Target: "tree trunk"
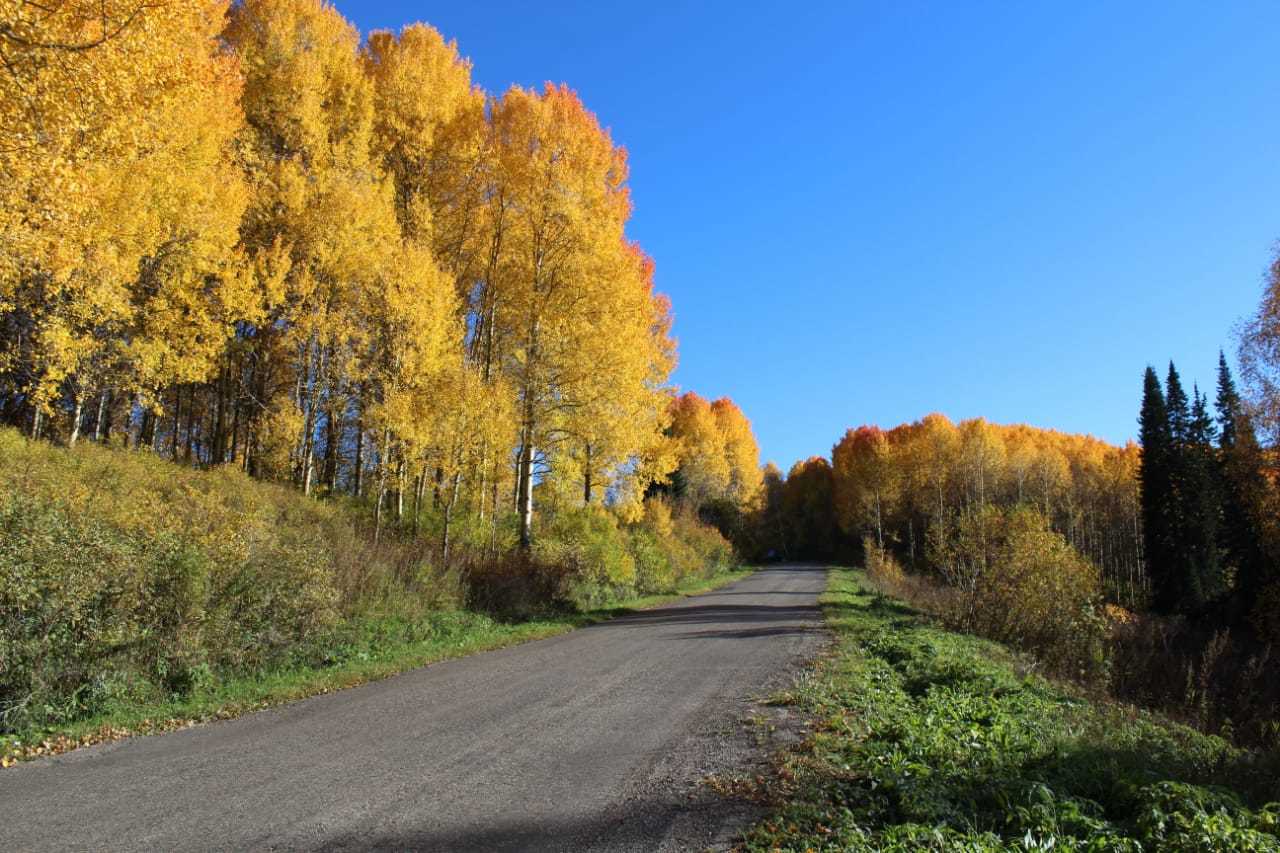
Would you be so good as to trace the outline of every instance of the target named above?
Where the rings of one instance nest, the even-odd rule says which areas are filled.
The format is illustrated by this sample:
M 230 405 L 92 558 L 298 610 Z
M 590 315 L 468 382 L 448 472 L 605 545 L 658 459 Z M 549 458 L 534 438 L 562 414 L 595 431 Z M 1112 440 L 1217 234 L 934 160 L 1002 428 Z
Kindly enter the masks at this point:
M 103 390 L 99 396 L 97 413 L 94 430 L 94 441 L 97 442 L 101 441 L 104 412 L 106 408 L 107 392 Z
M 396 477 L 396 519 L 398 524 L 402 523 L 403 519 L 404 507 L 405 464 L 403 458 L 397 462 Z
M 476 466 L 476 475 L 477 485 L 476 489 L 477 517 L 480 522 L 485 521 L 485 493 L 487 469 L 487 440 L 482 442 L 479 461 Z
M 590 443 L 585 446 L 584 486 L 584 505 L 590 505 L 592 498 L 592 484 L 591 453 Z
M 102 429 L 101 434 L 101 441 L 105 442 L 109 442 L 111 437 L 113 416 L 115 405 L 114 393 L 109 390 L 105 392 L 106 401 L 101 422 Z
M 219 465 L 226 461 L 226 411 L 229 401 L 228 382 L 228 373 L 224 362 L 219 374 L 217 388 L 217 396 L 210 459 L 211 463 Z
M 531 425 L 526 425 L 519 456 L 517 509 L 519 517 L 519 543 L 522 550 L 530 550 L 532 543 L 533 489 L 532 481 L 534 449 L 533 444 L 533 430 Z
M 386 450 L 389 443 L 389 430 L 383 429 L 382 443 L 379 449 L 379 471 L 377 495 L 375 511 L 375 527 L 374 544 L 378 543 L 380 534 L 384 500 L 386 493 Z
M 443 569 L 448 570 L 451 542 L 450 536 L 451 530 L 451 521 L 454 509 L 459 495 L 461 479 L 461 471 L 453 475 L 449 497 L 444 510 L 442 538 L 442 552 L 441 565 Z
M 74 447 L 79 437 L 83 405 L 83 394 L 77 393 L 74 399 L 74 405 L 71 429 L 68 442 L 68 447 Z
M 355 455 L 355 467 L 353 481 L 353 493 L 358 498 L 362 493 L 364 457 L 364 431 L 362 414 L 357 414 L 357 429 Z
M 425 464 L 415 479 L 412 530 L 415 540 L 418 533 L 422 501 L 425 489 L 426 473 Z
M 239 445 L 240 419 L 241 405 L 238 399 L 232 401 L 233 409 L 232 413 L 231 436 L 228 461 L 234 466 L 237 461 Z
M 186 424 L 186 436 L 184 454 L 184 458 L 187 464 L 191 464 L 193 457 L 194 436 L 195 430 L 195 418 L 194 391 L 188 396 L 188 406 Z M 175 431 L 177 427 L 177 414 L 175 411 Z

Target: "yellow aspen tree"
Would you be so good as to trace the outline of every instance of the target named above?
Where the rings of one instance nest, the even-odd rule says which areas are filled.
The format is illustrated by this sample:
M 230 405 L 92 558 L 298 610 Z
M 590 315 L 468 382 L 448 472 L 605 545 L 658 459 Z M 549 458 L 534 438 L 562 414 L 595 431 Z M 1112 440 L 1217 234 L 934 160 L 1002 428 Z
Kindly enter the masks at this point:
M 395 264 L 401 241 L 395 215 L 393 186 L 383 180 L 373 158 L 373 90 L 359 57 L 359 34 L 331 6 L 318 0 L 247 0 L 233 8 L 225 36 L 239 56 L 245 74 L 244 110 L 248 127 L 243 154 L 253 195 L 242 227 L 245 249 L 263 266 L 288 269 L 286 275 L 258 279 L 269 311 L 251 331 L 250 396 L 256 402 L 248 468 L 254 473 L 275 477 L 287 473 L 307 492 L 314 482 L 319 436 L 326 435 L 323 451 L 329 457 L 353 402 L 364 398 L 356 370 L 360 354 L 368 349 L 366 318 L 359 314 L 367 289 L 379 286 L 383 271 Z
M 733 473 L 728 456 L 725 433 L 721 430 L 710 402 L 694 392 L 687 392 L 673 400 L 671 407 L 671 434 L 678 443 L 679 466 L 676 473 L 676 489 L 678 494 L 682 492 L 685 500 L 695 507 L 728 494 L 731 485 Z
M 178 378 L 204 378 L 244 303 L 232 251 L 245 194 L 229 160 L 230 140 L 239 127 L 239 79 L 235 62 L 220 49 L 217 38 L 227 6 L 225 1 L 154 5 L 68 2 L 49 6 L 21 3 L 0 33 L 7 74 L 0 74 L 0 310 L 16 323 L 29 368 L 23 392 L 34 405 L 36 423 L 55 398 L 67 399 L 70 417 L 66 438 L 75 443 L 86 396 L 108 389 L 149 394 L 154 407 L 157 388 Z M 15 358 L 11 350 L 0 356 L 0 371 Z
M 601 254 L 617 250 L 629 209 L 625 152 L 616 145 L 570 89 L 548 85 L 541 95 L 515 86 L 491 107 L 495 138 L 494 164 L 510 223 L 503 224 L 505 248 L 494 270 L 491 338 L 499 348 L 494 357 L 517 391 L 520 431 L 517 464 L 517 503 L 521 546 L 531 545 L 534 485 L 538 467 L 547 465 L 550 450 L 567 436 L 568 413 L 592 399 L 608 377 L 593 370 L 583 355 L 592 346 L 593 321 L 617 308 L 618 288 L 599 274 Z
M 364 66 L 374 88 L 373 156 L 395 185 L 397 215 L 405 236 L 431 245 L 433 237 L 432 197 L 428 188 L 441 183 L 452 183 L 453 174 L 436 176 L 435 172 L 453 170 L 453 159 L 447 155 L 448 140 L 436 139 L 462 112 L 483 110 L 484 94 L 471 83 L 471 63 L 459 55 L 456 42 L 448 42 L 432 27 L 419 23 L 405 27 L 399 34 L 383 31 L 371 33 L 363 52 Z M 443 208 L 447 200 L 438 198 Z
M 834 505 L 837 519 L 845 531 L 850 533 L 865 532 L 874 533 L 878 547 L 884 547 L 886 519 L 899 495 L 902 482 L 897 450 L 885 432 L 877 427 L 862 426 L 855 430 L 850 429 L 832 451 Z
M 725 452 L 730 474 L 727 497 L 745 512 L 754 511 L 762 498 L 763 474 L 760 464 L 759 448 L 749 421 L 739 407 L 730 399 L 726 397 L 714 401 L 711 406 L 716 423 L 724 438 Z
M 675 361 L 675 346 L 670 337 L 670 303 L 653 289 L 653 262 L 635 243 L 625 243 L 604 257 L 596 287 L 602 294 L 591 323 L 594 330 L 575 366 L 590 372 L 592 381 L 579 384 L 590 391 L 567 412 L 565 423 L 569 470 L 559 472 L 566 477 L 578 472 L 583 504 L 588 504 L 607 491 L 634 516 L 640 499 L 650 483 L 665 479 L 677 462 L 666 434 L 670 421 L 668 380 Z

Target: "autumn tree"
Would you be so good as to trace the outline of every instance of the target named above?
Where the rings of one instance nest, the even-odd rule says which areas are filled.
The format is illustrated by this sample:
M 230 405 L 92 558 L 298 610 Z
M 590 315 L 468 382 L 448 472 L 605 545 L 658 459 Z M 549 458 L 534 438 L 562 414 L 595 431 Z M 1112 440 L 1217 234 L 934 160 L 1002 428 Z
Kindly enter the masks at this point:
M 837 549 L 839 527 L 835 518 L 835 505 L 833 500 L 834 478 L 832 466 L 825 458 L 816 456 L 794 464 L 786 477 L 782 492 L 781 511 L 794 556 L 804 559 L 821 560 L 833 557 Z
M 162 407 L 158 389 L 175 382 L 204 380 L 230 332 L 234 319 L 251 308 L 251 295 L 241 286 L 234 246 L 245 190 L 229 161 L 230 142 L 239 125 L 240 82 L 234 58 L 221 51 L 216 40 L 227 4 L 216 2 L 153 5 L 67 2 L 48 6 L 20 3 L 0 30 L 5 72 L 0 75 L 0 322 L 6 330 L 0 348 L 0 375 L 9 419 L 27 411 L 37 435 L 44 417 L 65 401 L 64 437 L 72 444 L 79 437 L 85 404 L 97 399 L 95 431 L 99 433 L 111 399 L 127 399 L 150 414 Z
M 489 520 L 491 544 L 516 510 L 523 545 L 533 537 L 534 493 L 565 494 L 629 523 L 646 516 L 642 498 L 681 461 L 667 384 L 675 360 L 670 304 L 654 287 L 654 262 L 625 232 L 631 209 L 625 152 L 566 85 L 488 96 L 471 82 L 471 66 L 454 45 L 424 23 L 362 36 L 324 0 L 256 0 L 150 4 L 70 1 L 49 5 L 18 3 L 0 19 L 0 417 L 73 444 L 91 416 L 95 439 L 124 433 L 131 442 L 192 465 L 236 464 L 257 477 L 292 483 L 309 495 L 352 494 L 371 503 L 375 538 L 392 522 L 415 533 L 425 512 L 439 525 L 441 562 L 450 561 L 458 512 Z M 746 418 L 725 400 L 707 412 L 726 477 L 720 495 L 744 506 L 760 492 L 757 453 Z
M 1263 292 L 1257 309 L 1239 329 L 1239 359 L 1249 404 L 1257 427 L 1273 446 L 1280 441 L 1280 252 L 1278 252 L 1270 267 L 1263 286 Z
M 671 434 L 678 444 L 678 467 L 672 477 L 675 495 L 697 507 L 712 500 L 727 497 L 731 486 L 732 473 L 725 436 L 721 430 L 710 402 L 694 392 L 690 391 L 674 399 L 671 405 Z
M 728 499 L 745 512 L 753 509 L 758 503 L 763 482 L 759 458 L 759 448 L 750 423 L 740 408 L 730 398 L 724 397 L 714 401 L 711 406 L 716 425 L 723 438 L 726 458 L 729 470 Z
M 867 532 L 873 534 L 879 547 L 884 547 L 886 518 L 893 510 L 902 485 L 902 468 L 895 456 L 895 449 L 884 432 L 876 427 L 863 426 L 848 431 L 832 450 L 832 466 L 834 474 L 834 503 L 836 516 L 844 532 L 855 535 Z

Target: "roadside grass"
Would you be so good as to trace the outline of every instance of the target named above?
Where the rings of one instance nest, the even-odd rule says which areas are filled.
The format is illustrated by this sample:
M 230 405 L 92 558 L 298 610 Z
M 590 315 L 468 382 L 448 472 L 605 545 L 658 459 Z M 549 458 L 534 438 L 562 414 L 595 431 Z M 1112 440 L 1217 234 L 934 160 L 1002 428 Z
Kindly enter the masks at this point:
M 1224 740 L 1125 706 L 1093 702 L 1026 670 L 1024 660 L 997 643 L 942 630 L 917 611 L 874 590 L 860 571 L 834 570 L 822 605 L 836 641 L 829 656 L 794 691 L 779 698 L 814 718 L 814 734 L 781 759 L 775 811 L 748 832 L 742 846 L 748 851 L 907 850 L 966 851 L 1024 850 L 1215 851 L 1280 850 L 1280 793 L 1274 756 L 1238 749 Z
M 239 677 L 212 679 L 183 693 L 140 701 L 133 695 L 108 702 L 100 713 L 62 725 L 26 729 L 0 737 L 0 766 L 8 767 L 24 760 L 57 754 L 94 743 L 172 731 L 374 681 L 432 663 L 554 636 L 629 613 L 707 592 L 750 575 L 755 568 L 736 566 L 702 577 L 687 576 L 671 593 L 635 597 L 595 610 L 508 621 L 466 610 L 437 611 L 412 620 L 397 616 L 367 616 L 344 625 L 309 649 L 299 650 L 303 660 Z

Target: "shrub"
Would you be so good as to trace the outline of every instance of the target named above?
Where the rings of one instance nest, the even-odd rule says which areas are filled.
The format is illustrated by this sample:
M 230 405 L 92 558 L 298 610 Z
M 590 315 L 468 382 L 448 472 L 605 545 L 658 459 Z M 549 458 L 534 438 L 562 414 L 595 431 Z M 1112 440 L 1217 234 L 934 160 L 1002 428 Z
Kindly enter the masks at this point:
M 1032 507 L 1019 507 L 1006 511 L 988 505 L 958 518 L 948 524 L 938 524 L 930 532 L 930 556 L 953 591 L 950 611 L 943 614 L 956 626 L 1029 650 L 1057 672 L 1092 679 L 1103 675 L 1106 626 L 1102 611 L 1100 571 L 1051 528 L 1047 519 Z
M 866 570 L 871 580 L 884 591 L 893 592 L 902 588 L 905 582 L 905 575 L 901 566 L 889 550 L 881 546 L 871 536 L 865 536 L 862 543 Z
M 613 513 L 596 504 L 559 511 L 543 519 L 536 538 L 534 553 L 538 562 L 562 568 L 569 580 L 571 597 L 582 607 L 598 606 L 626 594 L 635 588 L 636 574 L 635 560 L 630 552 L 628 538 Z
M 124 452 L 86 444 L 70 450 L 28 440 L 11 430 L 0 430 L 0 727 L 7 729 L 64 721 L 95 711 L 115 695 L 184 693 L 219 671 L 244 671 L 284 662 L 295 648 L 324 633 L 365 602 L 438 580 L 414 553 L 397 545 L 371 549 L 340 505 L 313 501 L 285 488 L 258 483 L 232 468 L 196 472 L 141 452 Z
M 1101 674 L 1106 626 L 1101 614 L 1101 575 L 1098 569 L 1070 546 L 1064 538 L 1050 528 L 1047 519 L 1033 509 L 1019 508 L 1005 514 L 996 532 L 997 552 L 976 586 L 973 619 L 977 632 L 1031 651 L 1049 663 L 1052 668 L 1075 675 L 1094 676 Z

